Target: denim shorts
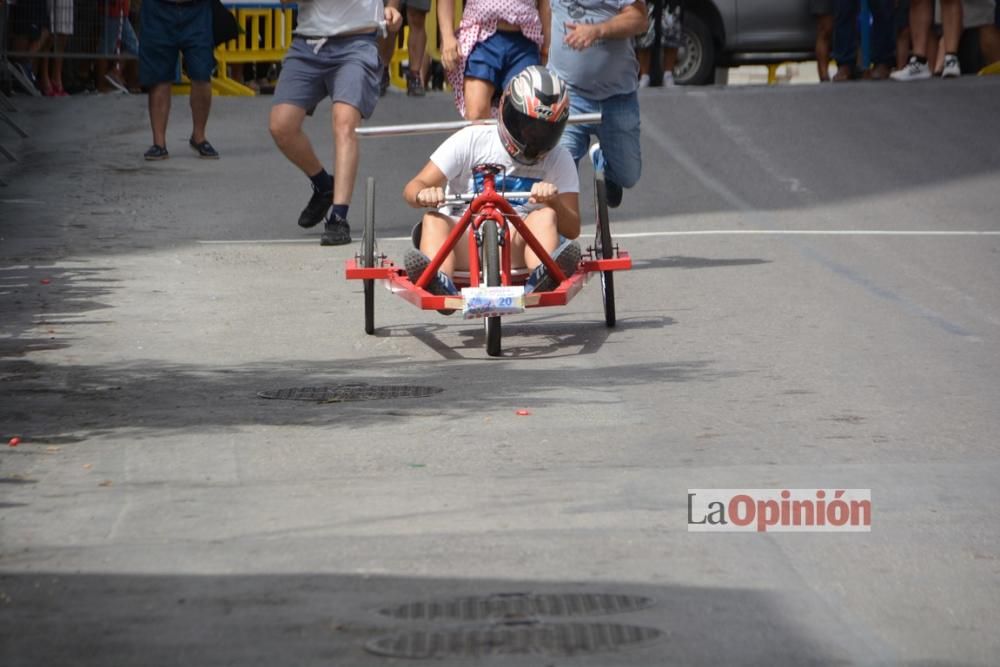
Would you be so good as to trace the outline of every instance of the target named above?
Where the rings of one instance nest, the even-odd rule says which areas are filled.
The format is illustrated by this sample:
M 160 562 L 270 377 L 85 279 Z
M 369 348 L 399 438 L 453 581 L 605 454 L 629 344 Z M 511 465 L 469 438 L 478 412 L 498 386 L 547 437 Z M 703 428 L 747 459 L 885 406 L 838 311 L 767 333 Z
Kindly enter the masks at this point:
M 139 45 L 139 71 L 141 84 L 146 86 L 175 81 L 177 77 L 177 59 L 179 53 L 183 54 L 184 69 L 191 81 L 208 82 L 215 67 L 211 3 L 207 0 L 195 0 L 183 3 L 176 3 L 165 0 L 148 0 L 143 2 L 140 14 L 142 40 Z
M 510 80 L 528 66 L 540 64 L 540 50 L 537 44 L 520 32 L 499 30 L 484 41 L 476 44 L 467 58 L 463 76 L 487 81 L 493 84 L 497 98 Z
M 335 103 L 346 103 L 358 109 L 363 118 L 369 118 L 374 111 L 379 95 L 381 65 L 374 33 L 329 38 L 321 44 L 297 35 L 284 58 L 272 104 L 293 104 L 311 113 L 322 99 L 328 97 Z
M 601 112 L 603 121 L 599 124 L 571 124 L 566 127 L 560 142 L 567 147 L 577 163 L 588 151 L 592 135 L 596 137 L 601 145 L 607 179 L 625 188 L 634 187 L 641 175 L 640 124 L 640 112 L 637 92 L 613 96 L 600 101 L 587 99 L 571 88 L 570 95 L 570 115 Z

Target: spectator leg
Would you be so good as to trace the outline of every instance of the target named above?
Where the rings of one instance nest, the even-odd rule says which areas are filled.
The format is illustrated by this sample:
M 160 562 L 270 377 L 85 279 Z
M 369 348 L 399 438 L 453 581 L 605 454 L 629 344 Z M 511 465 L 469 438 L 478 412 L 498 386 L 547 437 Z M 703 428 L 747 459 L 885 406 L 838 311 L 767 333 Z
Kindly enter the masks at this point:
M 190 96 L 190 105 L 192 113 L 192 121 L 193 127 L 191 137 L 197 144 L 206 140 L 206 131 L 212 100 L 211 81 L 192 81 Z
M 157 83 L 150 88 L 148 96 L 148 107 L 153 137 L 153 143 L 166 148 L 166 131 L 171 103 L 171 82 Z
M 334 205 L 349 205 L 352 197 L 359 159 L 358 139 L 356 131 L 361 122 L 361 115 L 359 110 L 350 104 L 342 103 L 334 103 L 332 111 L 332 118 L 335 147 L 335 172 L 336 176 L 333 200 Z

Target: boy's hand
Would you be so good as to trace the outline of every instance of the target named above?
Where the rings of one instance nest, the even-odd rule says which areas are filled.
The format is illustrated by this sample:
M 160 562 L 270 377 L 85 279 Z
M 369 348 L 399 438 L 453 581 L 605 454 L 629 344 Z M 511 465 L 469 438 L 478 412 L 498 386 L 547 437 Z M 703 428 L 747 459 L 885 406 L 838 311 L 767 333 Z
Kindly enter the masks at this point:
M 554 184 L 542 181 L 533 184 L 531 191 L 531 195 L 529 199 L 529 203 L 544 204 L 556 198 L 559 194 L 558 189 Z
M 444 203 L 445 199 L 444 188 L 435 186 L 421 189 L 417 194 L 416 200 L 419 206 L 428 207 L 439 207 Z

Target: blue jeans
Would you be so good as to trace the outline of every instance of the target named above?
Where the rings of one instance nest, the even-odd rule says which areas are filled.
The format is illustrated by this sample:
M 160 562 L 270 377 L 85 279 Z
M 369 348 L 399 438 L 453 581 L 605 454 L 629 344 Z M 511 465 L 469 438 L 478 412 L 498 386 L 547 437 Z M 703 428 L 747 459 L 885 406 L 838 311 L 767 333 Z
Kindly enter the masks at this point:
M 833 39 L 833 58 L 839 66 L 847 65 L 855 67 L 859 42 L 858 20 L 861 0 L 835 0 L 834 7 L 835 24 Z M 871 61 L 875 64 L 893 65 L 895 61 L 895 26 L 892 0 L 867 0 L 872 17 L 871 38 Z
M 641 174 L 641 155 L 639 139 L 640 129 L 640 116 L 637 92 L 615 96 L 599 101 L 591 100 L 572 90 L 570 94 L 570 115 L 601 112 L 603 121 L 599 124 L 568 124 L 559 143 L 567 147 L 577 163 L 588 152 L 591 136 L 596 136 L 601 145 L 604 163 L 596 166 L 604 167 L 607 179 L 625 188 L 632 188 L 638 181 Z

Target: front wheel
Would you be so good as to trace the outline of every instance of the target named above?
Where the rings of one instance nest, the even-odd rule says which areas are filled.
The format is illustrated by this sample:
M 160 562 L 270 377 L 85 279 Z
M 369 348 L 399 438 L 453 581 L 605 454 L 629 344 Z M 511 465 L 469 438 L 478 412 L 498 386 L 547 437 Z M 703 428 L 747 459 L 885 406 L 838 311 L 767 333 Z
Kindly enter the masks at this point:
M 610 226 L 607 202 L 605 174 L 601 169 L 595 172 L 594 192 L 595 196 L 595 206 L 597 213 L 596 237 L 595 242 L 600 259 L 612 259 L 614 252 L 613 244 L 610 232 Z M 604 309 L 607 327 L 614 327 L 616 323 L 616 314 L 614 288 L 614 271 L 601 271 L 601 281 Z
M 497 223 L 493 220 L 488 220 L 481 226 L 482 244 L 482 265 L 486 287 L 500 286 L 500 262 Z M 484 322 L 487 354 L 494 357 L 501 356 L 501 318 L 497 316 L 483 318 Z
M 375 268 L 374 200 L 375 196 L 375 182 L 373 177 L 368 177 L 366 185 L 366 202 L 364 228 L 361 245 L 361 260 L 364 268 Z M 365 332 L 370 335 L 374 333 L 374 279 L 363 279 L 365 315 Z

